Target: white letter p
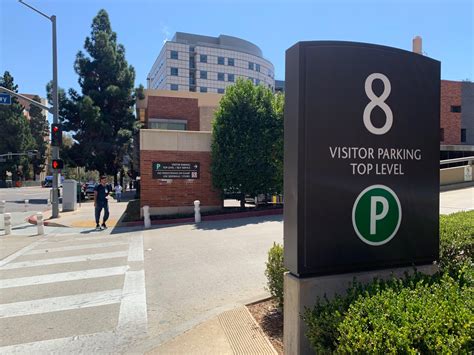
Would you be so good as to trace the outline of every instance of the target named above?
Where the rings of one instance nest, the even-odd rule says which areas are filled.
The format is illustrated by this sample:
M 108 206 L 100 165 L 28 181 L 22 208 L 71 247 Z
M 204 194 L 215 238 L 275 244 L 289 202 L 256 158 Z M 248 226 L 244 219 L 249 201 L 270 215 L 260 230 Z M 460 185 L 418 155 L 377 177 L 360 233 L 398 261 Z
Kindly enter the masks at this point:
M 385 197 L 379 196 L 372 196 L 371 198 L 370 217 L 370 234 L 372 235 L 376 234 L 376 223 L 378 220 L 382 220 L 387 214 L 389 209 L 388 206 L 388 201 Z M 377 203 L 382 203 L 382 210 L 380 214 L 377 214 Z

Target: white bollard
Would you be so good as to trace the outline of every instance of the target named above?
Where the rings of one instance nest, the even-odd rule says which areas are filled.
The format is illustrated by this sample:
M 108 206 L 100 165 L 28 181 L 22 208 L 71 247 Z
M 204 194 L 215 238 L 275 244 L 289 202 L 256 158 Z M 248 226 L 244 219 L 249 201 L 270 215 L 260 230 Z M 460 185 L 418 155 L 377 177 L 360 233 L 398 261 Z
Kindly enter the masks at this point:
M 144 223 L 144 228 L 148 229 L 149 228 L 151 227 L 151 223 L 149 211 L 149 206 L 145 206 L 143 207 Z
M 200 223 L 201 221 L 200 205 L 200 201 L 199 200 L 195 200 L 194 203 L 195 219 L 195 223 Z
M 26 213 L 28 210 L 29 205 L 29 201 L 30 200 L 26 199 L 24 201 L 24 207 Z
M 38 212 L 37 215 L 37 223 L 38 235 L 44 235 L 44 231 L 43 214 L 40 212 Z
M 5 213 L 4 216 L 4 221 L 5 235 L 10 235 L 11 233 L 11 213 Z
M 0 203 L 0 214 L 4 214 L 5 212 L 5 206 L 6 202 L 5 200 L 1 200 Z
M 49 208 L 51 205 L 51 199 L 47 199 L 47 207 Z

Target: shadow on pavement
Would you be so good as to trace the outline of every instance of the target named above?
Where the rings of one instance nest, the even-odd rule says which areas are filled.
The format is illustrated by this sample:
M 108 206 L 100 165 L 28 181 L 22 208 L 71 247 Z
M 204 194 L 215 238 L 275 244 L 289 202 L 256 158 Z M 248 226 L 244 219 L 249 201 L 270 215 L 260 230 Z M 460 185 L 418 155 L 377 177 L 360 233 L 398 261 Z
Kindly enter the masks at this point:
M 268 216 L 252 217 L 233 219 L 214 221 L 204 221 L 200 223 L 195 225 L 195 229 L 202 230 L 221 230 L 241 227 L 251 225 L 257 225 L 261 223 L 270 222 L 283 222 L 283 215 L 270 215 Z

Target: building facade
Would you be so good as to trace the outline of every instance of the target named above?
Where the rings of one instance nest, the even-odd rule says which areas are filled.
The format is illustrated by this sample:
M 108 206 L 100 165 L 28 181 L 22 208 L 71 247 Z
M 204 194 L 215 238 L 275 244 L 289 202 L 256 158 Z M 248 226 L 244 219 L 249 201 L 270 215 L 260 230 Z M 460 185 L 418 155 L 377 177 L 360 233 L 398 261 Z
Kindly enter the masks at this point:
M 223 35 L 216 37 L 177 32 L 171 41 L 167 41 L 164 45 L 153 65 L 147 77 L 147 89 L 153 89 L 223 94 L 227 86 L 231 85 L 239 78 L 249 79 L 256 85 L 262 84 L 275 91 L 274 67 L 272 63 L 264 58 L 261 49 L 254 44 L 239 38 Z

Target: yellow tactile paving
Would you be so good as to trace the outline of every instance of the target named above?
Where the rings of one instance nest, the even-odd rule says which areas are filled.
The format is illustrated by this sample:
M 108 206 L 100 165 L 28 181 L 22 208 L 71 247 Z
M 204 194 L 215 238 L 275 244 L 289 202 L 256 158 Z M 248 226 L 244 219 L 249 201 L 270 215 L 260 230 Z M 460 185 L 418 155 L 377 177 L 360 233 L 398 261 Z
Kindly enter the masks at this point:
M 77 221 L 71 222 L 70 226 L 73 227 L 91 227 L 91 228 L 96 226 L 96 224 L 94 220 L 87 220 L 83 221 Z M 118 221 L 119 220 L 114 219 L 110 219 L 106 221 L 107 227 L 114 227 L 117 225 Z

